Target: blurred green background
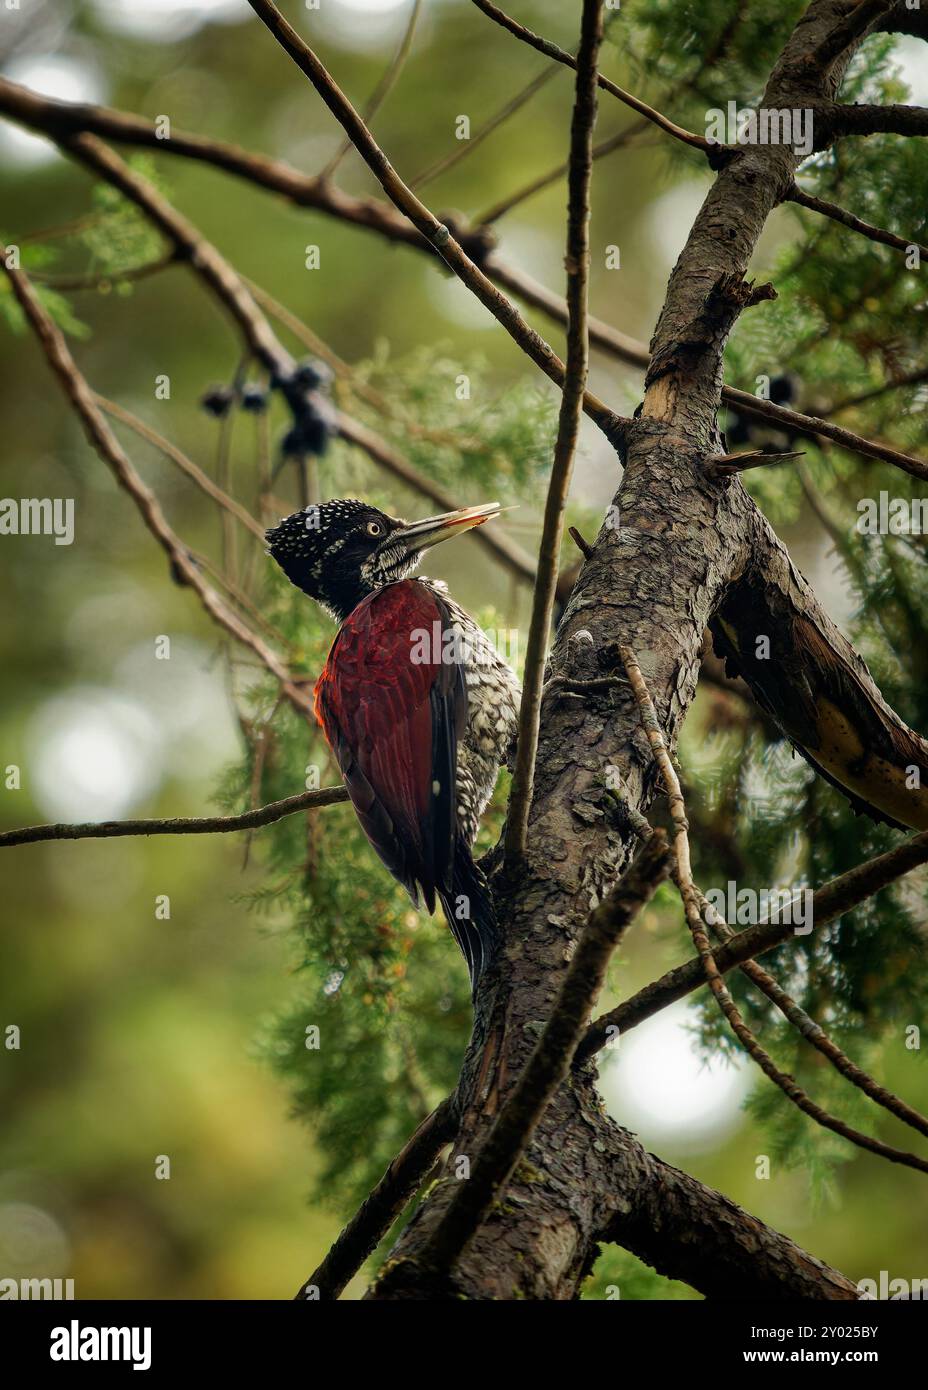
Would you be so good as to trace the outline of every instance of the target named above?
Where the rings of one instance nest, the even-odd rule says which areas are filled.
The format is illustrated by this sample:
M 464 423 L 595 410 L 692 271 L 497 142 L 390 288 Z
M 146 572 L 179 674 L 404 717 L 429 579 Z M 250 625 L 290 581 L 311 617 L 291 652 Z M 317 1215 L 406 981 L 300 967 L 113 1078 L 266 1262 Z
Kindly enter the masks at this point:
M 286 901 L 256 916 L 245 899 L 268 888 L 275 870 L 258 834 L 247 856 L 241 835 L 55 843 L 3 851 L 0 1024 L 21 1029 L 21 1048 L 0 1050 L 0 1277 L 71 1275 L 79 1298 L 289 1298 L 322 1256 L 361 1191 L 415 1124 L 409 1073 L 425 1110 L 453 1077 L 468 1015 L 462 965 L 442 928 L 411 923 L 362 847 L 356 880 L 304 900 L 325 919 L 325 952 L 308 966 Z M 40 537 L 2 537 L 0 765 L 21 768 L 21 788 L 0 790 L 2 824 L 208 813 L 247 787 L 249 685 L 190 593 L 172 583 L 165 560 L 83 437 L 30 336 L 2 328 L 2 496 L 74 497 L 77 535 L 71 548 Z M 413 420 L 495 439 L 462 467 L 423 437 L 408 440 L 414 461 L 471 504 L 499 494 L 522 503 L 506 528 L 528 550 L 536 540 L 554 394 L 465 289 L 422 255 L 275 198 L 206 167 L 158 156 L 139 164 L 240 270 L 297 315 Z M 924 1178 L 808 1134 L 823 1167 L 788 1163 L 792 1121 L 742 1108 L 751 1078 L 724 1058 L 708 1062 L 685 1009 L 641 1029 L 607 1065 L 604 1087 L 612 1112 L 664 1156 L 722 1190 L 854 1278 L 926 1275 Z M 102 102 L 274 155 L 314 174 L 340 148 L 341 131 L 242 0 L 24 0 L 20 11 L 0 10 L 2 74 L 54 96 Z M 242 353 L 228 321 L 188 270 L 178 266 L 128 288 L 115 275 L 94 291 L 68 294 L 72 350 L 94 388 L 134 412 L 212 473 L 221 429 L 197 404 L 207 387 L 233 379 Z M 545 60 L 496 29 L 466 0 L 426 0 L 401 78 L 372 123 L 398 171 L 410 179 L 461 148 L 454 126 L 466 114 L 474 134 L 546 67 Z M 591 301 L 597 316 L 647 342 L 670 270 L 711 177 L 700 159 L 647 129 L 596 166 Z M 798 6 L 628 4 L 612 22 L 603 69 L 691 126 L 724 93 L 748 102 Z M 0 122 L 0 229 L 46 278 L 136 264 L 158 247 L 52 146 Z M 739 338 L 729 379 L 753 388 L 755 372 L 799 369 L 810 402 L 881 380 L 887 364 L 863 342 L 854 313 L 887 314 L 912 353 L 921 337 L 875 281 L 870 308 L 844 304 L 844 281 L 866 283 L 834 237 L 821 252 L 838 270 L 818 288 L 800 283 L 772 341 Z M 431 208 L 477 216 L 566 157 L 572 81 L 563 68 L 470 155 L 421 189 Z M 290 1009 L 340 1008 L 330 968 L 355 969 L 373 928 L 369 892 L 383 892 L 382 910 L 410 938 L 417 997 L 369 980 L 354 998 L 372 1012 L 369 1030 L 335 1029 L 338 1059 L 323 1095 L 270 1064 Z M 321 0 L 319 11 L 284 5 L 358 105 L 365 104 L 403 37 L 409 0 Z M 757 493 L 835 617 L 851 622 L 862 603 L 832 542 L 791 477 L 757 483 Z M 561 292 L 565 187 L 557 180 L 498 221 L 501 255 Z M 469 540 L 436 556 L 432 566 L 465 605 L 521 632 L 529 595 Z M 120 433 L 184 541 L 216 562 L 222 529 L 214 507 L 149 445 Z M 244 535 L 238 553 L 258 607 L 279 621 L 305 674 L 314 675 L 329 627 L 264 575 L 260 549 Z M 680 754 L 700 787 L 749 745 L 742 710 L 701 694 Z M 668 894 L 648 914 L 613 976 L 621 995 L 687 954 L 676 905 Z M 368 493 L 400 515 L 434 509 L 339 445 L 320 464 L 324 496 Z M 619 479 L 613 454 L 585 422 L 570 516 L 592 536 Z M 928 1106 L 926 1070 L 892 1021 L 875 1059 L 880 1075 L 915 1105 Z M 618 1252 L 606 1253 L 588 1296 L 618 1282 L 625 1297 L 686 1296 Z M 229 486 L 251 506 L 263 425 L 241 414 L 231 430 Z M 793 212 L 777 211 L 757 253 L 758 274 L 802 260 L 803 230 Z M 512 11 L 569 49 L 576 43 L 578 5 L 536 0 Z M 595 356 L 591 386 L 620 412 L 640 399 L 640 373 Z M 928 61 L 917 43 L 888 44 L 879 70 L 900 73 L 916 101 L 928 91 Z M 808 465 L 850 533 L 849 466 L 812 452 Z M 315 744 L 295 726 L 292 759 L 274 767 L 262 799 L 300 790 Z M 922 400 L 909 395 L 905 411 L 857 423 L 920 442 Z M 917 717 L 898 634 L 882 658 Z M 337 173 L 348 191 L 380 194 L 352 152 Z M 597 139 L 630 126 L 630 111 L 601 99 Z M 339 1118 L 337 1090 L 379 1097 L 369 1110 Z M 342 807 L 325 824 L 335 856 L 354 831 Z M 391 1061 L 377 1049 L 385 1022 L 410 1034 Z M 849 355 L 836 358 L 835 333 L 813 333 L 821 317 L 848 326 Z M 864 835 L 840 822 L 849 863 L 868 852 Z M 351 951 L 334 943 L 357 888 Z M 273 489 L 284 504 L 296 503 L 295 480 L 284 470 Z M 770 1179 L 755 1177 L 757 1155 L 775 1154 Z M 705 74 L 698 59 L 719 42 L 718 68 Z M 621 247 L 621 270 L 606 270 L 603 247 Z M 171 661 L 154 659 L 157 636 L 171 636 Z M 880 1134 L 909 1148 L 894 1121 L 880 1122 Z M 459 371 L 473 377 L 469 401 L 453 389 Z M 158 1155 L 171 1157 L 170 1181 L 155 1178 Z M 156 399 L 155 378 L 170 376 L 170 400 Z M 306 246 L 319 246 L 320 269 L 305 269 Z M 275 447 L 284 421 L 275 413 L 267 436 Z M 158 896 L 170 897 L 170 919 L 155 915 Z M 560 331 L 534 320 L 559 349 Z M 924 939 L 919 903 L 911 940 Z

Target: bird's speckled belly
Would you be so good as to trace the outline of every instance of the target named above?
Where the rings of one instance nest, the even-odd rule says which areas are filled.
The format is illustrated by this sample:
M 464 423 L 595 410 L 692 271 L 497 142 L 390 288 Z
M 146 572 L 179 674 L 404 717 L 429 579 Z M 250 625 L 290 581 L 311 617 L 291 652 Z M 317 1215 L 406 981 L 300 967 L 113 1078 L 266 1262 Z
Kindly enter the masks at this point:
M 499 770 L 516 731 L 521 691 L 517 677 L 486 641 L 486 659 L 465 666 L 468 694 L 468 719 L 466 731 L 458 746 L 457 783 L 457 811 L 459 828 L 468 845 L 473 843 L 481 816 L 493 792 Z

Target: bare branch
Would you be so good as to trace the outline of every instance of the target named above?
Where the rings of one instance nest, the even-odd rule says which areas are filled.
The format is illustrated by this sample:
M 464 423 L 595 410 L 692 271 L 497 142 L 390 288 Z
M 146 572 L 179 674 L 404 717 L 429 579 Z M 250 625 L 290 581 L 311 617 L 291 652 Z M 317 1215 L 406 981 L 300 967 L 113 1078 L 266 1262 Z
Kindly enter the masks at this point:
M 453 1095 L 445 1099 L 419 1126 L 341 1233 L 322 1262 L 304 1283 L 296 1296 L 298 1300 L 328 1300 L 337 1298 L 401 1213 L 406 1204 L 419 1187 L 444 1146 L 456 1137 L 458 1123 Z
M 54 823 L 34 825 L 0 833 L 0 848 L 47 841 L 114 838 L 137 836 L 229 833 L 258 828 L 274 823 L 290 815 L 343 802 L 348 799 L 347 790 L 340 785 L 296 794 L 237 815 L 226 816 L 135 819 L 89 823 Z
M 640 114 L 679 141 L 704 152 L 717 155 L 721 147 L 677 125 L 659 112 L 600 74 L 597 78 L 598 86 Z M 535 33 L 511 18 L 489 0 L 473 0 L 478 9 L 520 40 L 559 63 L 575 69 L 579 60 L 552 42 Z
M 508 861 L 521 857 L 525 851 L 538 744 L 545 659 L 554 607 L 565 511 L 580 426 L 582 400 L 589 366 L 588 307 L 590 190 L 592 175 L 592 135 L 597 113 L 597 64 L 602 35 L 602 0 L 584 0 L 570 143 L 568 186 L 568 217 L 565 262 L 567 273 L 567 374 L 562 394 L 552 469 L 548 486 L 525 662 L 517 742 L 517 754 L 507 818 L 505 852 Z
M 928 258 L 928 247 L 911 238 L 907 239 L 894 234 L 866 222 L 841 207 L 814 196 L 794 185 L 786 200 L 822 215 L 847 227 L 872 241 L 883 244 L 906 253 L 914 247 L 918 249 L 921 257 Z
M 320 210 L 356 225 L 373 229 L 389 239 L 422 247 L 427 245 L 415 227 L 382 200 L 350 196 L 330 182 L 306 174 L 281 161 L 247 151 L 240 146 L 172 128 L 169 140 L 160 138 L 154 122 L 130 113 L 84 103 L 70 103 L 42 95 L 0 76 L 0 112 L 42 133 L 57 143 L 80 131 L 90 132 L 116 143 L 150 149 L 171 156 L 190 159 L 219 169 L 282 196 L 297 206 Z

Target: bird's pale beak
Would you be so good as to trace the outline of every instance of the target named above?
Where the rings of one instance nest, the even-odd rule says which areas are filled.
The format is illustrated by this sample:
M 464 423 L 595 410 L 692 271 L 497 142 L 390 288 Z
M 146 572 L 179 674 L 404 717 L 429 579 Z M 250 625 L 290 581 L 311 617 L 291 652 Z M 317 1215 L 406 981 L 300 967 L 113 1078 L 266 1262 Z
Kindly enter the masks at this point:
M 418 552 L 445 540 L 481 525 L 500 514 L 503 508 L 496 502 L 461 509 L 407 524 L 388 538 L 390 546 L 399 544 L 411 552 Z

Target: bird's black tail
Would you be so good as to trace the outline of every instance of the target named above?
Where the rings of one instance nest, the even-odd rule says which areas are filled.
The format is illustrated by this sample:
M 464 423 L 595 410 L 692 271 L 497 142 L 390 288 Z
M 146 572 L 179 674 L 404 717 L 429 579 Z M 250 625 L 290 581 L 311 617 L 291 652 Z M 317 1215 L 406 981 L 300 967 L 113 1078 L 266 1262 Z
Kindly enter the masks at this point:
M 494 955 L 499 941 L 499 931 L 493 900 L 486 878 L 473 861 L 470 850 L 462 839 L 458 838 L 456 845 L 451 890 L 437 890 L 449 926 L 465 958 L 471 979 L 472 993 L 475 993 L 482 973 Z

